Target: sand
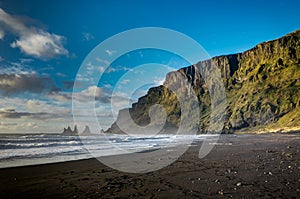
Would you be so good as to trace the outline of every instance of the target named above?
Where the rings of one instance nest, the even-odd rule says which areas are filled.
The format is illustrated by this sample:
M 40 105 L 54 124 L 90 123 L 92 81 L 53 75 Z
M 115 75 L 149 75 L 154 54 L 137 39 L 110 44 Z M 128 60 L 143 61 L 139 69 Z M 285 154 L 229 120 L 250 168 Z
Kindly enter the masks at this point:
M 228 135 L 221 136 L 219 143 L 210 143 L 216 146 L 211 153 L 204 158 L 199 159 L 198 154 L 201 141 L 189 148 L 187 152 L 172 164 L 160 170 L 144 174 L 136 174 L 121 172 L 105 166 L 95 159 L 84 160 L 13 168 L 0 169 L 0 198 L 132 198 L 247 198 L 300 198 L 300 134 L 265 134 L 263 135 L 244 135 L 240 136 Z M 113 158 L 127 158 L 123 156 L 114 156 Z

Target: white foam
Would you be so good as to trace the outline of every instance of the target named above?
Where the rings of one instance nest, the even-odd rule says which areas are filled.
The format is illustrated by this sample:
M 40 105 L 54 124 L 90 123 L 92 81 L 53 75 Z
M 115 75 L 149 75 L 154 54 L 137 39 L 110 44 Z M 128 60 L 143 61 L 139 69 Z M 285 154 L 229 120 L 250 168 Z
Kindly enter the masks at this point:
M 46 163 L 91 158 L 89 151 L 94 155 L 99 156 L 105 156 L 135 152 L 158 148 L 170 147 L 185 144 L 189 145 L 192 140 L 196 140 L 213 139 L 216 135 L 160 135 L 154 136 L 140 135 L 135 137 L 124 135 L 115 135 L 95 136 L 80 136 L 80 138 L 75 136 L 49 135 L 25 135 L 23 136 L 5 136 L 0 137 L 0 168 L 25 165 Z

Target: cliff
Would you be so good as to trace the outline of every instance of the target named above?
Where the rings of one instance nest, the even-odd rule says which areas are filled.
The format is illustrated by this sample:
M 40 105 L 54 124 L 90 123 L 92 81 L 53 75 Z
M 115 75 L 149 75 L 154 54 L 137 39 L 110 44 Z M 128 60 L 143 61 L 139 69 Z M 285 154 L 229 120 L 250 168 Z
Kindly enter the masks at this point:
M 194 65 L 180 69 L 177 71 L 187 79 L 197 96 L 199 109 L 198 127 L 197 128 L 200 133 L 206 133 L 210 122 L 211 106 L 210 97 L 206 83 L 198 71 L 205 66 L 209 66 L 215 63 L 221 74 L 223 83 L 226 90 L 226 117 L 222 133 L 232 133 L 237 131 L 254 129 L 258 131 L 277 129 L 297 129 L 300 125 L 300 47 L 299 43 L 300 33 L 300 29 L 276 40 L 261 43 L 253 48 L 242 53 L 215 57 L 209 60 L 201 61 Z M 180 87 L 180 81 L 172 71 L 166 77 L 164 85 L 149 89 L 148 94 L 138 99 L 138 102 L 133 104 L 131 108 L 120 111 L 117 122 L 127 122 L 122 117 L 122 113 L 129 112 L 134 122 L 140 126 L 144 126 L 150 123 L 150 120 L 155 123 L 154 119 L 149 117 L 149 112 L 152 106 L 156 104 L 163 106 L 166 112 L 166 123 L 163 129 L 176 129 L 179 125 L 181 117 L 181 109 L 178 99 L 174 93 L 168 89 L 168 85 L 176 83 L 180 92 L 183 96 L 187 92 L 184 87 Z M 111 133 L 123 133 L 115 122 L 106 132 Z

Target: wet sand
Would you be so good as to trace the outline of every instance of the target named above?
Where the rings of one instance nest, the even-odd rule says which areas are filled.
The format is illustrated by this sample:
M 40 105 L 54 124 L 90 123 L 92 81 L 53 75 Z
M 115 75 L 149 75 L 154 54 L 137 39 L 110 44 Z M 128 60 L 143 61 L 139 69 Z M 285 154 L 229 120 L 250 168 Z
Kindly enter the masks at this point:
M 0 198 L 128 198 L 132 197 L 137 198 L 250 198 L 300 198 L 300 134 L 264 134 L 262 135 L 242 135 L 237 137 L 233 135 L 227 135 L 221 136 L 218 142 L 213 150 L 209 155 L 202 159 L 198 158 L 199 149 L 201 142 L 191 147 L 176 161 L 167 167 L 160 170 L 144 174 L 136 174 L 121 172 L 105 166 L 95 159 L 84 160 L 13 168 L 0 169 Z

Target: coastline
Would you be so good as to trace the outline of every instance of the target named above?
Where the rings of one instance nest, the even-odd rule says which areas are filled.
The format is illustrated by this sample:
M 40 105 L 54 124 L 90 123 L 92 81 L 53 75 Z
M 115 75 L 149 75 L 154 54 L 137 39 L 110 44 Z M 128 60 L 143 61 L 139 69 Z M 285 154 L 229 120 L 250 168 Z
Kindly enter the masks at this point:
M 287 134 L 300 133 L 300 126 L 286 127 L 274 127 L 270 126 L 272 127 L 261 127 L 245 128 L 240 130 L 236 130 L 233 134 L 266 134 L 271 133 L 280 134 L 282 133 Z
M 0 198 L 8 198 L 26 198 L 30 197 L 49 198 L 53 197 L 64 198 L 114 198 L 118 197 L 125 198 L 131 197 L 144 198 L 152 198 L 171 197 L 180 198 L 185 197 L 192 198 L 203 197 L 208 198 L 225 197 L 295 197 L 299 196 L 300 180 L 300 156 L 298 148 L 300 138 L 298 134 L 249 134 L 245 135 L 221 135 L 218 143 L 210 154 L 202 159 L 197 158 L 201 141 L 191 146 L 180 158 L 170 165 L 160 170 L 143 174 L 134 174 L 117 171 L 104 165 L 95 159 L 90 159 L 56 163 L 0 169 Z M 117 155 L 113 158 L 125 158 L 129 155 Z

